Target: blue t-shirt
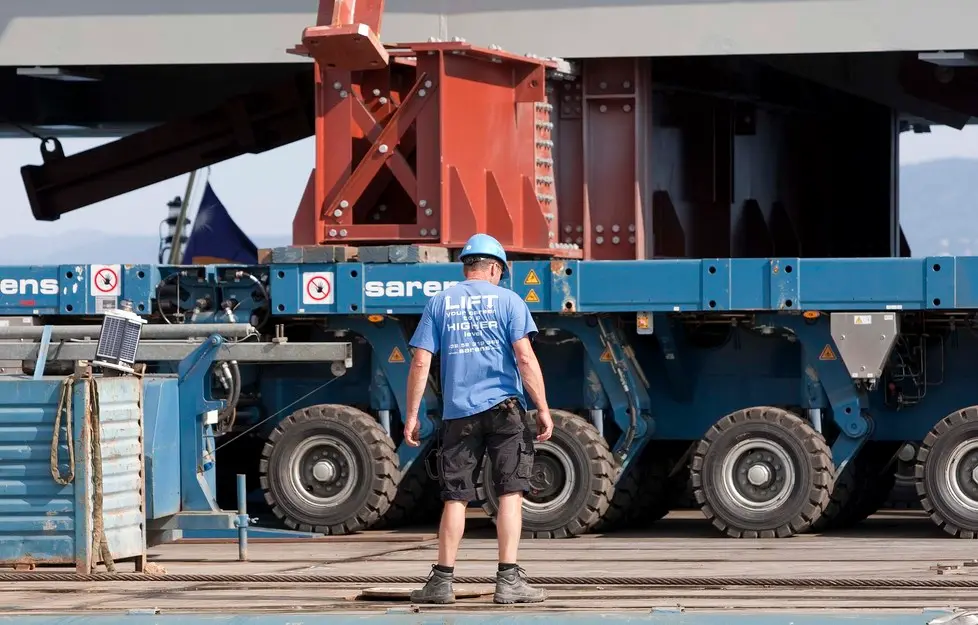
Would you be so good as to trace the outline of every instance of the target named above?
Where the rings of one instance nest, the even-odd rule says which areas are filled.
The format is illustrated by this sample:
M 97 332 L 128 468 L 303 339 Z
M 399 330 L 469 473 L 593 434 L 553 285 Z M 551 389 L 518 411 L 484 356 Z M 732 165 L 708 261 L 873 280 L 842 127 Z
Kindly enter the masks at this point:
M 419 324 L 410 342 L 410 346 L 441 355 L 441 380 L 443 403 L 443 420 L 454 419 L 473 415 L 488 409 L 509 397 L 518 397 L 525 409 L 522 383 L 512 344 L 522 338 L 537 333 L 537 328 L 525 303 L 516 293 L 483 280 L 465 280 L 431 298 L 425 308 Z

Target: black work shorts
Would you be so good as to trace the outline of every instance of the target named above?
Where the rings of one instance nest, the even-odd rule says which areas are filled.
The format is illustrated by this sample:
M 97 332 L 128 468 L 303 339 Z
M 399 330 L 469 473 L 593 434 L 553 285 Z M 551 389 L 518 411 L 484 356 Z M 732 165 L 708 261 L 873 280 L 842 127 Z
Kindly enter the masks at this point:
M 534 456 L 533 433 L 524 423 L 525 411 L 517 399 L 510 398 L 485 411 L 468 417 L 442 421 L 438 457 L 438 469 L 442 501 L 473 501 L 476 497 L 476 483 L 487 453 L 490 461 L 491 474 L 484 477 L 492 482 L 496 496 L 528 491 Z

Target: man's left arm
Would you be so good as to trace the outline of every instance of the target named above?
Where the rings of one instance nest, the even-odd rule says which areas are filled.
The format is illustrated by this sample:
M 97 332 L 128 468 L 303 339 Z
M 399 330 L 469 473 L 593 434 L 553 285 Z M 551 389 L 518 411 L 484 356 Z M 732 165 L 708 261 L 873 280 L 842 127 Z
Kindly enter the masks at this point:
M 407 412 L 405 416 L 404 439 L 411 446 L 420 446 L 420 441 L 419 433 L 420 427 L 418 415 L 421 401 L 427 383 L 432 357 L 439 349 L 440 337 L 434 326 L 433 313 L 433 305 L 434 299 L 430 299 L 426 306 L 415 332 L 409 344 L 414 348 L 409 370 L 406 393 L 407 397 Z

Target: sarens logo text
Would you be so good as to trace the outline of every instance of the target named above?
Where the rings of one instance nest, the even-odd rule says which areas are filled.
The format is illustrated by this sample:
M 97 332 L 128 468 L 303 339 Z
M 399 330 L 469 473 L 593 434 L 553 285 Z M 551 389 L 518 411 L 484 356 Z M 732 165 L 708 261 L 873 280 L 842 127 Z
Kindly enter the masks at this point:
M 459 283 L 456 281 L 394 281 L 367 281 L 364 285 L 364 293 L 366 297 L 376 298 L 383 297 L 394 298 L 424 296 L 430 297 Z
M 0 278 L 0 295 L 8 296 L 55 295 L 57 294 L 59 290 L 59 284 L 57 279 L 51 278 L 40 279 L 28 278 L 17 279 L 13 278 Z

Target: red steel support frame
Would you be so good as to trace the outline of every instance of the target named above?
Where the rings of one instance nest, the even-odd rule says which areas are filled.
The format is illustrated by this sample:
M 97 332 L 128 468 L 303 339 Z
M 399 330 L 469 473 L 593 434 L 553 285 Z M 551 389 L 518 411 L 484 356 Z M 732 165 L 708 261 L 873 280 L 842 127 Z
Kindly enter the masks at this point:
M 321 3 L 318 26 L 306 29 L 301 45 L 292 52 L 312 57 L 316 64 L 316 164 L 293 222 L 293 244 L 324 244 L 409 242 L 460 248 L 474 232 L 488 232 L 512 252 L 534 255 L 580 257 L 581 251 L 558 242 L 559 221 L 554 180 L 550 110 L 546 94 L 547 71 L 557 67 L 557 63 L 451 41 L 380 46 L 377 35 L 383 0 L 334 0 Z
M 650 104 L 649 69 L 647 62 L 641 58 L 585 59 L 582 80 L 556 83 L 551 97 L 557 112 L 557 179 L 561 216 L 560 241 L 582 246 L 585 258 L 601 260 L 619 260 L 642 259 L 652 255 L 646 241 L 646 224 L 651 221 L 651 193 L 648 189 Z

